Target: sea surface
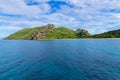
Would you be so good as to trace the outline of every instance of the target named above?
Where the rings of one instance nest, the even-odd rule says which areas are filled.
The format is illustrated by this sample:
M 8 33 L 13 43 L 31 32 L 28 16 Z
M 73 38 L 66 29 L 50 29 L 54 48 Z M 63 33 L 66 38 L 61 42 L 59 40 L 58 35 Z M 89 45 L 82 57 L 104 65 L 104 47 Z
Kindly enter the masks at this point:
M 120 80 L 120 39 L 108 40 L 100 39 L 102 40 L 92 39 L 84 39 L 82 40 L 42 40 L 38 41 L 26 40 L 0 40 L 0 80 Z

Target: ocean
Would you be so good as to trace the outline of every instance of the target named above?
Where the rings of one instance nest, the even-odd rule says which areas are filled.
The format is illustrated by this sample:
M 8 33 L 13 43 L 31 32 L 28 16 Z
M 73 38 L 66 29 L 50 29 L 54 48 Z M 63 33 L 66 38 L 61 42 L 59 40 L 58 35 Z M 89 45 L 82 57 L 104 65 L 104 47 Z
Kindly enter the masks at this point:
M 37 41 L 33 40 L 0 40 L 0 80 L 120 80 L 120 40 L 118 39 L 106 39 L 108 40 L 102 39 L 82 39 L 78 40 L 41 40 Z

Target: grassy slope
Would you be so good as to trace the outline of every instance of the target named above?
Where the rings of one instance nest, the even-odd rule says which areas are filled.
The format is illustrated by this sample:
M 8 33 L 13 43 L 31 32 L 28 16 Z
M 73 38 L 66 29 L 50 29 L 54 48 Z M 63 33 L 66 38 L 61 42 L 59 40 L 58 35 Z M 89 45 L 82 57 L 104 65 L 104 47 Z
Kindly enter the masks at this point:
M 115 30 L 107 32 L 101 34 L 93 35 L 94 38 L 120 38 L 120 28 L 119 30 Z
M 76 32 L 72 30 L 64 27 L 58 27 L 60 28 L 56 28 L 52 31 L 49 30 L 47 33 L 48 34 L 47 39 L 63 39 L 72 38 L 76 38 L 77 37 L 75 33 Z
M 57 27 L 59 28 L 55 28 L 52 32 L 51 30 L 47 30 L 47 32 L 48 36 L 44 38 L 47 39 L 62 39 L 73 38 L 120 38 L 120 28 L 119 30 L 115 30 L 107 32 L 100 34 L 93 35 L 92 37 L 91 36 L 90 34 L 86 33 L 85 36 L 78 35 L 78 32 L 76 31 L 74 31 L 68 28 L 62 27 Z M 4 39 L 30 39 L 33 33 L 41 29 L 41 27 L 37 27 L 35 28 L 26 28 L 14 33 Z
M 26 28 L 14 33 L 4 39 L 29 39 L 33 33 L 39 30 L 41 28 L 39 27 L 35 27 L 37 28 L 33 28 L 29 29 L 31 28 Z
M 44 39 L 63 39 L 66 38 L 64 39 L 69 38 L 76 38 L 77 37 L 75 33 L 76 32 L 72 30 L 64 27 L 58 27 L 60 28 L 55 28 L 53 31 L 49 30 L 47 30 L 47 32 L 48 36 Z M 26 28 L 14 33 L 4 39 L 30 39 L 33 33 L 41 29 L 41 27 L 37 27 L 35 28 Z

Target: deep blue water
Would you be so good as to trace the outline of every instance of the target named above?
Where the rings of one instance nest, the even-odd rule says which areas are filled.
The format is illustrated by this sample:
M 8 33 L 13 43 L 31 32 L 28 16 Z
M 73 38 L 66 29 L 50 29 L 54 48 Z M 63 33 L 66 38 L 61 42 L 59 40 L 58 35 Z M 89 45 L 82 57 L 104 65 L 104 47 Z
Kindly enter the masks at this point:
M 120 80 L 120 40 L 44 40 L 38 41 L 20 40 L 0 40 L 0 80 Z

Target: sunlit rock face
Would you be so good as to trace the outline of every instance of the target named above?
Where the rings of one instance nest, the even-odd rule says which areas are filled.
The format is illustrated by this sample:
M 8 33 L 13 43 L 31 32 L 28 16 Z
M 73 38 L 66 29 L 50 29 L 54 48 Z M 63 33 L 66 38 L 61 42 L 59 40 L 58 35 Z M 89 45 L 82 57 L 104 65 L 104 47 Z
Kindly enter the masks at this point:
M 33 34 L 31 38 L 31 40 L 36 40 L 45 39 L 43 38 L 47 37 L 48 34 L 47 33 L 48 30 L 52 30 L 50 31 L 54 30 L 55 26 L 54 24 L 48 24 L 48 25 L 41 27 L 42 28 L 38 31 L 34 33 Z

